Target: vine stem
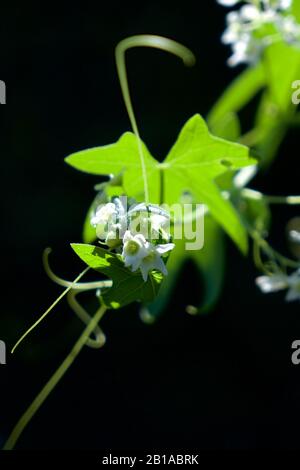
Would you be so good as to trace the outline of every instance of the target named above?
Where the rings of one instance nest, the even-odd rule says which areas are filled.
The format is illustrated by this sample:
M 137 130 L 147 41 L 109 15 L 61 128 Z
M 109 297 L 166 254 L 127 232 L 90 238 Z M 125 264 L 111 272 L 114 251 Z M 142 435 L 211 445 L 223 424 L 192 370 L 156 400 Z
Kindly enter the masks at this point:
M 128 49 L 139 47 L 148 47 L 160 49 L 173 54 L 182 59 L 185 65 L 190 66 L 194 65 L 195 61 L 195 56 L 188 48 L 172 40 L 160 36 L 150 35 L 136 35 L 122 40 L 117 46 L 115 52 L 116 65 L 123 97 L 133 131 L 136 135 L 138 148 L 141 164 L 144 187 L 145 199 L 146 204 L 149 204 L 149 192 L 146 165 L 142 142 L 140 136 L 132 104 L 128 83 L 125 60 L 125 54 Z
M 262 194 L 261 192 L 246 188 L 242 189 L 242 194 L 245 198 L 255 200 L 265 200 L 267 203 L 272 204 L 280 204 L 295 205 L 299 205 L 300 203 L 300 196 L 271 196 Z
M 44 250 L 43 257 L 43 263 L 45 271 L 49 278 L 54 282 L 61 286 L 66 287 L 70 287 L 71 291 L 76 290 L 82 291 L 86 290 L 99 289 L 112 286 L 112 280 L 104 280 L 93 282 L 82 282 L 84 283 L 76 282 L 72 282 L 64 279 L 56 275 L 52 270 L 49 264 L 49 254 L 53 251 L 49 248 Z
M 85 325 L 88 325 L 91 319 L 91 317 L 88 313 L 83 307 L 77 300 L 77 295 L 83 292 L 86 292 L 86 289 L 81 291 L 72 290 L 68 293 L 67 298 L 68 303 L 72 310 Z M 95 338 L 88 338 L 86 341 L 86 346 L 96 349 L 103 347 L 106 341 L 106 338 L 102 330 L 98 324 L 93 331 Z
M 90 335 L 96 327 L 108 308 L 101 306 L 97 311 L 93 318 L 90 321 L 68 355 L 46 384 L 20 419 L 13 430 L 5 444 L 2 450 L 12 450 L 16 444 L 23 431 L 49 395 L 67 371 L 74 361 L 86 343 Z
M 31 332 L 33 330 L 38 326 L 51 311 L 62 299 L 85 274 L 89 271 L 90 267 L 87 267 L 85 270 L 80 273 L 74 281 L 70 283 L 68 287 L 62 293 L 51 305 L 40 317 L 20 338 L 16 343 L 12 349 L 11 351 L 12 355 L 16 349 L 20 344 Z

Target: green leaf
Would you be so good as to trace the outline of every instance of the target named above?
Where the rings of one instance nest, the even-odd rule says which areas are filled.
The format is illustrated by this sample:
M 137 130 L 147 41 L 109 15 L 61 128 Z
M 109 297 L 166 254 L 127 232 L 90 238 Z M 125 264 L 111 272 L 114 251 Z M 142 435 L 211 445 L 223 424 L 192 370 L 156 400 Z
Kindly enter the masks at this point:
M 192 193 L 196 202 L 206 204 L 214 217 L 231 237 L 243 252 L 247 252 L 247 235 L 238 215 L 229 201 L 225 199 L 214 180 L 229 169 L 233 171 L 248 165 L 255 164 L 255 160 L 249 158 L 247 147 L 212 136 L 208 131 L 206 123 L 199 115 L 195 115 L 186 124 L 181 132 L 177 141 L 163 163 L 156 162 L 143 144 L 149 186 L 151 203 L 160 203 L 159 199 L 161 176 L 164 182 L 164 202 L 170 204 L 178 203 L 185 192 Z M 96 174 L 118 174 L 123 172 L 123 184 L 126 195 L 140 199 L 143 192 L 143 184 L 136 137 L 132 134 L 126 132 L 116 144 L 105 146 L 76 153 L 65 159 L 69 164 L 80 170 Z
M 267 87 L 261 99 L 256 116 L 254 126 L 254 132 L 256 136 L 256 149 L 261 161 L 261 165 L 265 168 L 269 166 L 275 157 L 280 146 L 286 134 L 289 125 L 292 121 L 297 108 L 292 103 L 292 83 L 299 78 L 300 72 L 300 50 L 282 41 L 273 44 L 266 48 L 263 59 L 264 66 L 266 71 Z
M 267 71 L 267 75 L 269 90 L 273 103 L 277 105 L 282 112 L 286 113 L 290 108 L 295 107 L 292 103 L 292 84 L 294 81 L 299 79 L 300 69 L 300 50 L 297 48 L 287 44 L 284 42 L 278 42 L 269 46 L 265 51 L 264 63 Z
M 205 122 L 199 115 L 195 115 L 184 126 L 175 144 L 162 165 L 166 169 L 165 176 L 165 198 L 168 205 L 178 201 L 183 192 L 187 191 L 191 192 L 197 202 L 206 204 L 213 216 L 236 243 L 243 253 L 247 253 L 247 234 L 238 214 L 231 203 L 223 197 L 215 182 L 216 177 L 229 170 L 236 170 L 243 167 L 255 164 L 256 160 L 250 158 L 248 148 L 213 136 L 209 133 Z
M 235 142 L 238 141 L 241 135 L 241 127 L 239 119 L 236 113 L 231 112 L 226 114 L 221 118 L 214 122 L 210 127 L 210 129 L 213 135 Z
M 202 275 L 204 292 L 202 303 L 198 309 L 198 313 L 206 313 L 214 307 L 220 295 L 223 285 L 225 269 L 225 246 L 223 234 L 219 227 L 211 217 L 206 216 L 205 221 L 205 242 L 202 250 L 191 252 L 192 258 Z
M 282 120 L 282 117 L 269 92 L 267 91 L 263 94 L 255 119 L 255 127 L 258 138 L 258 142 L 255 148 L 260 157 L 260 163 L 262 167 L 268 167 L 275 157 L 280 146 L 285 136 L 287 130 L 287 126 L 286 122 Z
M 300 24 L 300 0 L 293 0 L 292 9 L 292 13 Z
M 138 150 L 137 139 L 134 134 L 127 132 L 115 143 L 110 145 L 88 149 L 72 154 L 65 159 L 67 163 L 78 170 L 92 174 L 99 175 L 117 175 L 123 172 L 123 185 L 127 194 L 140 200 L 143 199 L 143 181 L 140 158 Z M 152 157 L 144 144 L 142 143 L 149 186 L 150 200 L 154 203 L 158 201 L 159 189 L 159 174 L 157 166 L 158 162 Z
M 106 195 L 104 190 L 105 186 L 105 183 L 103 183 L 103 190 L 98 193 L 94 199 L 87 213 L 84 223 L 83 229 L 83 233 L 82 235 L 84 243 L 92 243 L 97 239 L 95 227 L 92 226 L 90 221 L 93 215 L 95 209 L 99 204 L 107 202 L 106 201 Z
M 185 240 L 176 240 L 176 247 L 173 251 L 168 261 L 167 267 L 168 271 L 168 276 L 163 280 L 161 288 L 156 299 L 150 305 L 144 305 L 141 309 L 141 317 L 146 323 L 151 323 L 159 317 L 167 305 L 173 293 L 181 271 L 186 261 L 190 259 L 194 262 L 203 280 L 202 298 L 202 302 L 200 306 L 196 308 L 197 313 L 206 313 L 213 308 L 220 295 L 222 288 L 224 276 L 225 254 L 225 242 L 222 230 L 208 214 L 205 218 L 205 242 L 204 246 L 201 250 L 193 251 L 185 251 Z
M 163 278 L 162 274 L 155 272 L 149 274 L 148 281 L 144 282 L 140 272 L 133 273 L 125 266 L 120 256 L 109 252 L 99 247 L 85 244 L 70 244 L 75 252 L 88 266 L 97 271 L 112 279 L 113 283 L 112 287 L 102 293 L 101 297 L 108 308 L 117 309 L 129 304 L 137 300 L 146 303 L 151 302 L 157 295 Z
M 232 83 L 213 107 L 208 117 L 208 122 L 210 126 L 212 126 L 229 113 L 236 113 L 242 109 L 258 92 L 265 84 L 265 72 L 262 64 L 258 64 L 257 66 L 249 68 L 245 71 L 237 78 Z

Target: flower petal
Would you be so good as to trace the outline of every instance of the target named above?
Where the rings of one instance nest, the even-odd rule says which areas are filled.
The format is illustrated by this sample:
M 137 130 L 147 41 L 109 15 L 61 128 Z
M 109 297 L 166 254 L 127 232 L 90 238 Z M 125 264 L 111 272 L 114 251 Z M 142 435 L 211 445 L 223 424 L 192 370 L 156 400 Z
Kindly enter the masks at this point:
M 256 279 L 256 283 L 263 293 L 268 293 L 275 292 L 286 289 L 288 286 L 287 277 L 281 274 L 274 274 L 276 275 L 268 276 L 261 276 Z
M 162 244 L 155 246 L 155 251 L 161 255 L 166 253 L 174 249 L 175 248 L 175 244 L 173 243 L 169 243 L 165 244 Z

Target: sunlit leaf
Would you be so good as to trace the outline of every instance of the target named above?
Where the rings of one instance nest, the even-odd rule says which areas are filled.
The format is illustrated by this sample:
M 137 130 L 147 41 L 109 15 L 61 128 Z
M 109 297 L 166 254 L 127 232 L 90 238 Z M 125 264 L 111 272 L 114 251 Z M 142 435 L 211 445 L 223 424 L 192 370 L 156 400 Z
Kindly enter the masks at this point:
M 150 202 L 159 204 L 160 186 L 161 178 L 164 183 L 164 202 L 170 204 L 178 203 L 185 192 L 191 192 L 196 202 L 206 204 L 214 217 L 243 252 L 247 252 L 247 235 L 238 215 L 229 201 L 225 199 L 215 182 L 216 177 L 229 170 L 234 170 L 257 163 L 254 159 L 249 158 L 248 149 L 244 146 L 215 137 L 210 134 L 206 124 L 200 115 L 195 115 L 186 123 L 181 132 L 178 139 L 163 163 L 156 161 L 150 154 L 143 144 L 150 194 Z M 138 152 L 137 139 L 133 134 L 127 133 L 115 144 L 75 153 L 66 159 L 67 163 L 80 170 L 94 174 L 102 175 L 123 173 L 123 184 L 125 192 L 129 196 L 143 199 L 143 183 L 140 159 Z
M 246 104 L 257 94 L 259 90 L 263 88 L 266 82 L 265 71 L 261 63 L 256 66 L 249 68 L 236 78 L 230 86 L 226 90 L 214 106 L 209 114 L 208 119 L 209 126 L 212 126 L 229 113 L 236 113 L 245 107 Z
M 136 136 L 129 132 L 125 132 L 122 136 L 116 143 L 109 145 L 84 150 L 70 155 L 65 160 L 68 164 L 77 169 L 84 172 L 97 175 L 113 175 L 123 174 L 123 185 L 127 194 L 138 199 L 142 199 L 144 194 L 143 187 L 143 180 Z M 157 167 L 158 163 L 150 154 L 145 145 L 143 143 L 143 151 L 144 155 L 150 194 L 150 198 L 152 202 L 157 202 L 159 190 L 159 172 Z
M 147 282 L 144 281 L 139 271 L 134 273 L 125 267 L 120 255 L 115 254 L 96 246 L 84 244 L 72 244 L 71 246 L 75 252 L 88 266 L 97 271 L 112 279 L 113 283 L 112 287 L 102 292 L 101 296 L 106 306 L 113 309 L 119 308 L 138 300 L 139 301 L 147 303 L 151 302 L 156 296 L 163 278 L 162 274 L 155 272 L 150 273 Z
M 236 170 L 240 168 L 255 164 L 256 160 L 250 158 L 248 148 L 213 136 L 209 133 L 205 122 L 199 115 L 195 115 L 184 126 L 175 144 L 163 164 L 167 168 L 165 183 L 165 197 L 167 203 L 174 203 L 184 191 L 190 191 L 194 197 L 195 201 L 203 203 L 207 205 L 212 215 L 231 237 L 243 252 L 247 252 L 247 234 L 237 213 L 230 202 L 223 197 L 215 182 L 216 177 L 229 170 Z

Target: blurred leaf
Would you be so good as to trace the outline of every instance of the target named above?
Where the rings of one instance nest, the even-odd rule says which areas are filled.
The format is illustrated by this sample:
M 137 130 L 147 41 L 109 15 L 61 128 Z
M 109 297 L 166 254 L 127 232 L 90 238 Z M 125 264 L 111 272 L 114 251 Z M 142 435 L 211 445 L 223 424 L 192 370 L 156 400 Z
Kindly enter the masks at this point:
M 270 95 L 274 104 L 276 104 L 281 112 L 286 113 L 291 108 L 295 108 L 292 103 L 292 83 L 299 78 L 300 70 L 300 49 L 296 48 L 283 42 L 276 42 L 268 47 L 265 51 L 264 61 L 266 69 Z
M 300 50 L 282 41 L 270 45 L 266 48 L 263 60 L 266 73 L 267 87 L 262 97 L 256 116 L 254 126 L 254 131 L 256 143 L 255 146 L 258 153 L 261 158 L 261 166 L 268 167 L 276 155 L 277 151 L 285 136 L 289 125 L 292 121 L 296 110 L 296 106 L 292 104 L 292 83 L 299 78 L 300 70 Z
M 216 303 L 220 295 L 223 284 L 225 269 L 225 243 L 222 231 L 212 218 L 210 216 L 206 216 L 205 221 L 205 240 L 203 249 L 201 250 L 190 252 L 194 261 L 202 275 L 203 281 L 204 293 L 202 303 L 198 309 L 198 313 L 205 313 L 212 309 Z
M 238 141 L 241 135 L 241 127 L 239 119 L 237 113 L 230 112 L 226 114 L 221 118 L 216 121 L 214 121 L 210 128 L 211 131 L 215 136 L 235 142 Z
M 206 313 L 214 306 L 220 295 L 223 283 L 225 259 L 225 242 L 223 232 L 211 216 L 206 215 L 205 220 L 205 241 L 204 246 L 201 250 L 193 251 L 187 251 L 185 248 L 185 240 L 176 240 L 176 247 L 169 258 L 167 266 L 168 270 L 168 277 L 163 280 L 161 288 L 157 297 L 154 301 L 148 305 L 144 305 L 141 309 L 141 316 L 144 321 L 150 323 L 156 319 L 161 314 L 168 303 L 176 286 L 181 271 L 186 261 L 192 259 L 201 274 L 203 281 L 203 289 L 202 304 L 196 309 L 197 313 Z
M 132 273 L 129 269 L 124 266 L 124 263 L 120 256 L 109 252 L 99 247 L 85 244 L 70 244 L 77 255 L 89 266 L 93 269 L 105 275 L 113 281 L 112 287 L 101 292 L 101 296 L 106 306 L 113 309 L 117 309 L 138 300 L 147 303 L 152 301 L 158 293 L 163 276 L 159 273 L 155 272 L 150 273 L 147 282 L 144 282 L 140 272 Z
M 104 189 L 98 193 L 94 199 L 89 209 L 84 222 L 83 231 L 83 239 L 84 243 L 93 243 L 96 239 L 96 232 L 95 227 L 92 226 L 90 222 L 96 208 L 99 204 L 107 202 L 106 201 L 106 194 L 104 190 Z
M 261 63 L 256 66 L 249 68 L 239 75 L 227 89 L 214 106 L 208 116 L 208 122 L 210 126 L 214 126 L 219 120 L 224 118 L 227 114 L 236 113 L 245 107 L 244 106 L 264 87 L 266 79 L 265 78 L 265 71 Z
M 293 0 L 292 9 L 292 13 L 296 18 L 299 23 L 300 23 L 300 0 Z
M 255 124 L 254 128 L 256 129 L 257 137 L 258 142 L 256 146 L 256 150 L 260 157 L 260 162 L 261 166 L 266 167 L 272 162 L 285 136 L 287 129 L 287 123 L 284 122 L 278 108 L 274 103 L 267 90 L 262 97 L 255 119 Z

